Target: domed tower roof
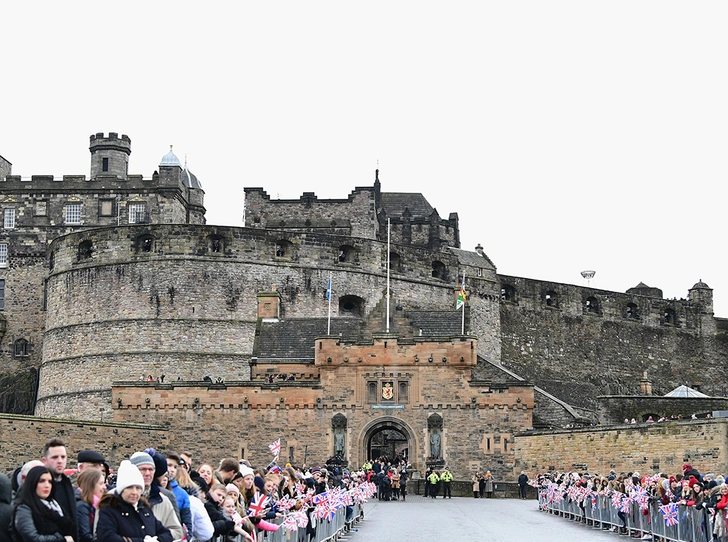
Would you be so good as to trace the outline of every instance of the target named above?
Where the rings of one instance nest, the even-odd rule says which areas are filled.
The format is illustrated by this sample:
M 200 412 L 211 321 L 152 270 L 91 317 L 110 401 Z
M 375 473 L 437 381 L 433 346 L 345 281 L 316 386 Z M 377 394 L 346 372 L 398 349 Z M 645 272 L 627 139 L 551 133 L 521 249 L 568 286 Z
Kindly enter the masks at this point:
M 692 288 L 693 290 L 698 289 L 710 289 L 710 287 L 700 279 L 698 283 L 695 284 Z
M 173 152 L 171 144 L 170 149 L 168 153 L 163 157 L 159 165 L 161 167 L 165 166 L 170 167 L 176 166 L 178 167 L 182 167 L 181 163 L 177 157 Z
M 195 175 L 188 169 L 186 156 L 185 158 L 184 171 L 185 175 L 183 177 L 184 182 L 187 187 L 191 188 L 202 189 L 201 184 Z

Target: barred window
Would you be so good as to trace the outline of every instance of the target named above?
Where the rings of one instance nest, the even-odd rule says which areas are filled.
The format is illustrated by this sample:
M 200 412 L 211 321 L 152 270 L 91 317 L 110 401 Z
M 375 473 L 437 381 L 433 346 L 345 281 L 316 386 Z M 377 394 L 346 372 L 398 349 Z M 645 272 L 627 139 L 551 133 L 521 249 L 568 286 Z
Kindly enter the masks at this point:
M 5 279 L 0 279 L 0 310 L 4 310 L 4 306 L 5 286 Z
M 146 221 L 146 203 L 128 203 L 128 224 L 145 223 Z
M 14 344 L 14 357 L 25 357 L 29 356 L 29 344 L 27 340 L 23 339 L 17 339 Z
M 15 228 L 15 208 L 8 208 L 4 210 L 4 229 L 11 229 Z
M 81 224 L 81 203 L 75 204 L 66 204 L 64 208 L 65 220 L 65 224 Z
M 4 244 L 0 244 L 0 268 L 8 267 L 7 266 L 8 248 L 8 244 L 2 243 Z

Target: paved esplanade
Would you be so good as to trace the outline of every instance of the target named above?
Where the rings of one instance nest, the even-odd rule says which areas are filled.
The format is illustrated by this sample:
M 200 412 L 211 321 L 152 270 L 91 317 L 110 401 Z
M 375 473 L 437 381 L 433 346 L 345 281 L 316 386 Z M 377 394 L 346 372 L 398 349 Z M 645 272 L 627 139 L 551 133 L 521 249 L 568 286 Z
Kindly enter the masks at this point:
M 444 500 L 440 498 L 434 500 L 416 496 L 408 496 L 407 501 L 381 502 L 374 499 L 365 504 L 365 520 L 354 527 L 359 530 L 346 535 L 347 542 L 491 542 L 522 542 L 528 540 L 537 540 L 541 542 L 618 541 L 624 539 L 615 533 L 596 530 L 591 527 L 538 511 L 536 500 L 452 498 Z

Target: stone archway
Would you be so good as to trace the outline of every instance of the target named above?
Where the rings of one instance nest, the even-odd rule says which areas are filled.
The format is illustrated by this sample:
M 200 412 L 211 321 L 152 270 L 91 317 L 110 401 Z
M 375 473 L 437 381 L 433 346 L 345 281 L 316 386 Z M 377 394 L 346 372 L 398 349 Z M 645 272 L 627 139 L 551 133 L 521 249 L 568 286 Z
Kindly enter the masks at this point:
M 359 440 L 359 464 L 363 464 L 368 459 L 374 459 L 382 455 L 392 458 L 399 454 L 411 461 L 418 457 L 418 445 L 414 434 L 409 426 L 400 419 L 390 416 L 383 416 L 372 421 L 363 428 Z

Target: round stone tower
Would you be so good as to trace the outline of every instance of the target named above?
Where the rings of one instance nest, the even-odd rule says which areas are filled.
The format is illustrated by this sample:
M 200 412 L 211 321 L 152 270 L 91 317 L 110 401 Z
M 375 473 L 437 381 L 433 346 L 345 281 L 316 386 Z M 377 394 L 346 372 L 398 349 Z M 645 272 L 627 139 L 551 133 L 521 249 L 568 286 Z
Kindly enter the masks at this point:
M 110 132 L 106 138 L 103 133 L 98 133 L 90 136 L 91 167 L 90 174 L 91 181 L 100 176 L 113 176 L 117 178 L 126 180 L 128 175 L 128 162 L 131 151 L 131 140 L 127 135 L 123 135 L 119 138 L 118 133 Z

